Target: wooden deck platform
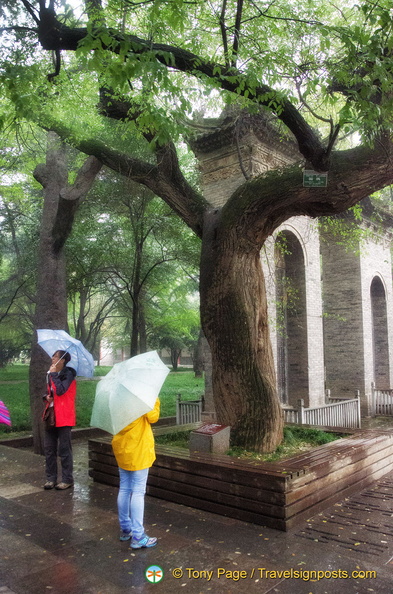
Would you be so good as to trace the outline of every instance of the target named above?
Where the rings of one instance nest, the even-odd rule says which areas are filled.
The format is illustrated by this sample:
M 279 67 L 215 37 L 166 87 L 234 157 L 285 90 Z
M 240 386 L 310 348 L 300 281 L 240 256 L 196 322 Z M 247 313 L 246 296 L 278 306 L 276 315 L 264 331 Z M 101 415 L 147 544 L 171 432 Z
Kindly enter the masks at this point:
M 157 459 L 149 473 L 147 494 L 166 500 L 285 531 L 302 522 L 334 503 L 362 489 L 393 469 L 393 429 L 361 430 L 349 437 L 327 444 L 277 463 L 265 463 L 249 460 L 241 460 L 223 455 L 191 452 L 185 449 L 156 445 Z M 89 475 L 96 481 L 118 486 L 119 482 L 117 466 L 112 451 L 110 439 L 89 439 Z

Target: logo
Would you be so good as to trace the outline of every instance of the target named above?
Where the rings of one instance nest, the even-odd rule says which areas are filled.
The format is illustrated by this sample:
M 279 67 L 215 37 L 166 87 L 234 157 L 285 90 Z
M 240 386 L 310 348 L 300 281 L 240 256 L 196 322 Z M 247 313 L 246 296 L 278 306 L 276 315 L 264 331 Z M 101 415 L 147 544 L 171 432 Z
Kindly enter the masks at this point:
M 146 569 L 145 574 L 146 580 L 152 583 L 156 583 L 160 582 L 163 578 L 164 573 L 161 567 L 152 565 L 154 566 L 151 566 Z

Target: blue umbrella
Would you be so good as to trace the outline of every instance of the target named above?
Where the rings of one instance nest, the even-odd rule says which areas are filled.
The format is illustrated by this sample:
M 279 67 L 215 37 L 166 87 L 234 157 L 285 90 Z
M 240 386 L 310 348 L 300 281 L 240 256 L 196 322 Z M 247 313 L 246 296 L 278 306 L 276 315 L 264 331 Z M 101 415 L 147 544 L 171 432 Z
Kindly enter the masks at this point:
M 50 357 L 58 350 L 62 350 L 67 352 L 71 355 L 70 367 L 74 368 L 78 376 L 92 377 L 94 373 L 94 360 L 92 356 L 86 349 L 80 341 L 72 337 L 63 330 L 37 329 L 38 343 Z

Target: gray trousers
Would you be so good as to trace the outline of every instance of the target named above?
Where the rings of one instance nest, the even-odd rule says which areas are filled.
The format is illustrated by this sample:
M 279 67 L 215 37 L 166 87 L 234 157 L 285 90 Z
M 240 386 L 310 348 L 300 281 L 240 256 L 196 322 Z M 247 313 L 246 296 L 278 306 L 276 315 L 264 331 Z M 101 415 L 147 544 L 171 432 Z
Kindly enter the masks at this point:
M 46 477 L 48 481 L 57 482 L 57 456 L 59 456 L 61 461 L 62 475 L 62 482 L 67 483 L 73 483 L 73 458 L 71 440 L 71 426 L 57 427 L 45 430 L 44 441 L 44 450 L 46 461 Z

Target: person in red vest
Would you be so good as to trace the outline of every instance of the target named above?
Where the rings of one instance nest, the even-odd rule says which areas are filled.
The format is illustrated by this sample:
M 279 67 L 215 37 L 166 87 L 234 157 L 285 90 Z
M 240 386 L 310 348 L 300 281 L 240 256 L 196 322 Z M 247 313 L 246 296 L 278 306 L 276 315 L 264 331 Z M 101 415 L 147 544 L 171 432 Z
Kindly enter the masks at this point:
M 67 364 L 72 360 L 68 352 L 57 350 L 52 357 L 52 363 L 47 375 L 48 391 L 45 397 L 47 402 L 54 407 L 55 419 L 55 426 L 45 429 L 44 442 L 44 450 L 46 461 L 45 470 L 47 479 L 44 485 L 44 489 L 51 489 L 64 490 L 73 486 L 73 457 L 71 441 L 71 429 L 76 423 L 75 401 L 76 397 L 76 371 Z M 62 481 L 57 483 L 57 454 L 61 459 Z

